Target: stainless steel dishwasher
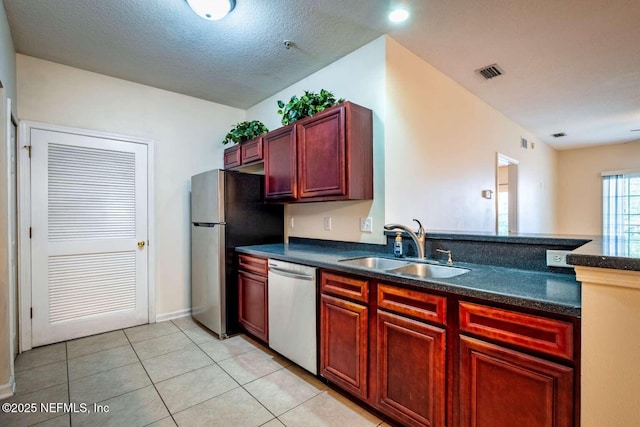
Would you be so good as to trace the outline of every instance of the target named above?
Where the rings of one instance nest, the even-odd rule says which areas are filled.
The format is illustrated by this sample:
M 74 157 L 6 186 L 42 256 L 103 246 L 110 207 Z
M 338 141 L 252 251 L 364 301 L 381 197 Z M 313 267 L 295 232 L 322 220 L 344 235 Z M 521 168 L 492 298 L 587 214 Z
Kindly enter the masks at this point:
M 269 346 L 276 351 L 310 372 L 317 374 L 316 305 L 316 268 L 269 259 L 268 288 L 268 294 Z

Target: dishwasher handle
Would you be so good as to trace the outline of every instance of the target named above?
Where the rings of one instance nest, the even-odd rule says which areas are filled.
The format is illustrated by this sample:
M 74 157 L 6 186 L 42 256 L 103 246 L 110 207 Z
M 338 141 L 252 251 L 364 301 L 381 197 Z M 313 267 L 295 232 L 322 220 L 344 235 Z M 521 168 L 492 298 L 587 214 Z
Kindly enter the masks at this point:
M 297 273 L 287 270 L 272 266 L 269 266 L 269 271 L 279 275 L 291 278 L 304 280 L 311 281 L 314 279 L 314 276 Z

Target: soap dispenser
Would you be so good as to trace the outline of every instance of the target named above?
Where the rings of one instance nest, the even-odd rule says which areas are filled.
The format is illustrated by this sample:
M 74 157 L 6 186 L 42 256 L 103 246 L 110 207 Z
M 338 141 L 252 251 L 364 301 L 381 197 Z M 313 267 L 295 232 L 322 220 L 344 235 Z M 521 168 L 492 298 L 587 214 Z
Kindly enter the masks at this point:
M 397 231 L 394 244 L 394 253 L 395 257 L 401 257 L 403 256 L 402 233 Z

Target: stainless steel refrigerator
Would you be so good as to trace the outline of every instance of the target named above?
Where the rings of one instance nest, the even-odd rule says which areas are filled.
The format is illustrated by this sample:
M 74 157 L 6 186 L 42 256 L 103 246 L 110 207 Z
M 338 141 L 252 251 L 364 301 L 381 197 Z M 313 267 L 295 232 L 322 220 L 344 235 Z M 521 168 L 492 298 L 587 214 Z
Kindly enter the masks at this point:
M 284 205 L 264 204 L 264 177 L 260 175 L 221 170 L 213 170 L 192 176 L 191 183 L 191 296 L 192 316 L 198 321 L 222 338 L 239 331 L 238 314 L 237 260 L 234 248 L 240 246 L 283 242 L 284 224 Z

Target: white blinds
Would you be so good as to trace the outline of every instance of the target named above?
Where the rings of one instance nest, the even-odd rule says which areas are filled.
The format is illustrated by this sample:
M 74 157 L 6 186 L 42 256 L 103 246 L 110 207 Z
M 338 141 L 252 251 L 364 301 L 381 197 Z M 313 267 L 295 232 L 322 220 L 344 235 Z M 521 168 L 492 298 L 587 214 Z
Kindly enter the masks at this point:
M 135 238 L 135 154 L 131 153 L 50 143 L 48 147 L 48 221 L 49 241 L 89 239 Z

